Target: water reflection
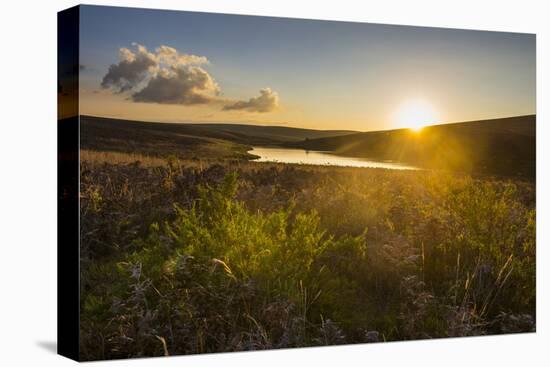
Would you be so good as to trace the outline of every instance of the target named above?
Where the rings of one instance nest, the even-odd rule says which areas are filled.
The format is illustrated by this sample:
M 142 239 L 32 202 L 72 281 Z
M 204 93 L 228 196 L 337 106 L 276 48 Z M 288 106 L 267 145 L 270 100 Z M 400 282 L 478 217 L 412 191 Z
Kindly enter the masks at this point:
M 351 157 L 344 157 L 331 154 L 326 152 L 314 151 L 308 151 L 300 149 L 271 148 L 265 147 L 254 147 L 248 152 L 261 157 L 254 161 L 261 162 L 272 162 L 302 164 L 358 167 L 368 167 L 394 169 L 418 169 L 417 167 L 391 162 L 387 162 L 373 161 L 366 159 Z

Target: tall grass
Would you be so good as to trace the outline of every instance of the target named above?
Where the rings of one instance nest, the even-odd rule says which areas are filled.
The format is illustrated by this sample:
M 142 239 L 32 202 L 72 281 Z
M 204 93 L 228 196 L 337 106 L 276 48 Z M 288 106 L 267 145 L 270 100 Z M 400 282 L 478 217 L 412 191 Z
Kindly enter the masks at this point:
M 535 191 L 532 183 L 448 175 L 438 173 L 227 162 L 223 164 L 169 160 L 164 164 L 137 165 L 123 159 L 107 162 L 94 159 L 82 162 L 81 355 L 84 360 L 277 348 L 533 331 L 535 327 Z

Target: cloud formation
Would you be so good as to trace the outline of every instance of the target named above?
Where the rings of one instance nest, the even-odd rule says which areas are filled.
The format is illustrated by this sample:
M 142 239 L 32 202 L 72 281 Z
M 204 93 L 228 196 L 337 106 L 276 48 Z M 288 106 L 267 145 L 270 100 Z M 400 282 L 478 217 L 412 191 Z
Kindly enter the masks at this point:
M 238 101 L 232 104 L 227 105 L 223 107 L 223 110 L 244 110 L 252 112 L 270 112 L 274 110 L 278 107 L 279 103 L 279 98 L 277 93 L 271 90 L 271 88 L 265 88 L 260 90 L 260 96 L 251 98 L 247 101 Z
M 147 51 L 146 47 L 136 44 L 137 50 L 134 54 L 129 48 L 120 48 L 119 55 L 120 60 L 118 64 L 112 64 L 101 82 L 101 87 L 106 89 L 111 88 L 119 93 L 130 90 L 136 86 L 147 76 L 147 72 L 157 66 L 158 62 L 156 55 Z
M 260 96 L 251 98 L 247 101 L 239 101 L 228 104 L 227 100 L 223 100 L 219 97 L 221 89 L 214 79 L 203 67 L 210 63 L 206 57 L 182 53 L 171 47 L 162 45 L 153 52 L 148 51 L 146 47 L 134 43 L 135 50 L 124 48 L 119 49 L 119 62 L 110 66 L 101 83 L 102 89 L 109 89 L 116 93 L 129 92 L 129 99 L 135 102 L 188 105 L 207 104 L 226 104 L 222 110 L 244 110 L 254 112 L 270 112 L 278 106 L 278 95 L 269 88 L 261 89 Z
M 219 93 L 219 87 L 210 75 L 206 71 L 199 67 L 182 66 L 184 67 L 177 67 L 170 71 L 162 70 L 150 79 L 145 87 L 131 96 L 133 101 L 138 102 L 149 102 L 163 104 L 178 104 L 187 105 L 204 104 L 212 102 Z
M 176 67 L 180 65 L 184 65 L 195 64 L 193 65 L 209 64 L 209 60 L 203 56 L 198 56 L 190 54 L 184 54 L 180 53 L 174 48 L 162 45 L 156 49 L 156 53 L 158 57 L 160 62 L 163 62 L 171 66 Z

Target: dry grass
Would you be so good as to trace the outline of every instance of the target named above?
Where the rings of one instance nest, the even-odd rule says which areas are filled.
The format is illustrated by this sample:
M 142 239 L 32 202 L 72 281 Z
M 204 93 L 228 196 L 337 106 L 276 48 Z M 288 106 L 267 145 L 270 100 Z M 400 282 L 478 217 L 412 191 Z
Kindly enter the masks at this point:
M 167 161 L 161 158 L 145 155 L 133 153 L 126 153 L 106 151 L 95 151 L 82 149 L 80 152 L 80 156 L 81 160 L 92 164 L 101 164 L 105 163 L 112 164 L 134 164 L 137 162 L 146 167 L 163 167 L 167 165 Z
M 132 165 L 141 166 L 146 168 L 163 167 L 165 168 L 172 164 L 176 163 L 182 166 L 202 169 L 208 167 L 213 161 L 208 159 L 202 160 L 185 160 L 174 158 L 172 160 L 160 157 L 135 153 L 129 153 L 110 151 L 100 151 L 81 149 L 80 152 L 80 156 L 81 162 L 85 162 L 92 165 L 102 165 L 106 164 L 113 165 Z
M 436 172 L 258 163 L 244 160 L 193 160 L 163 159 L 137 154 L 81 151 L 81 358 L 87 360 L 310 346 L 535 331 L 535 186 L 522 180 L 482 178 Z

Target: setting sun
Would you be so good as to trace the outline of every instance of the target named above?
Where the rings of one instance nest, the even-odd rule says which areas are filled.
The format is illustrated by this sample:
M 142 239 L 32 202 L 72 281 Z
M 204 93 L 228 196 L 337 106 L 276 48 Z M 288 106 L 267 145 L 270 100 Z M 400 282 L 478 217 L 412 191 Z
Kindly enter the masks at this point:
M 415 131 L 420 131 L 425 126 L 437 123 L 437 117 L 432 107 L 429 103 L 418 100 L 407 102 L 401 105 L 397 112 L 396 121 L 397 126 L 404 128 L 409 128 Z

